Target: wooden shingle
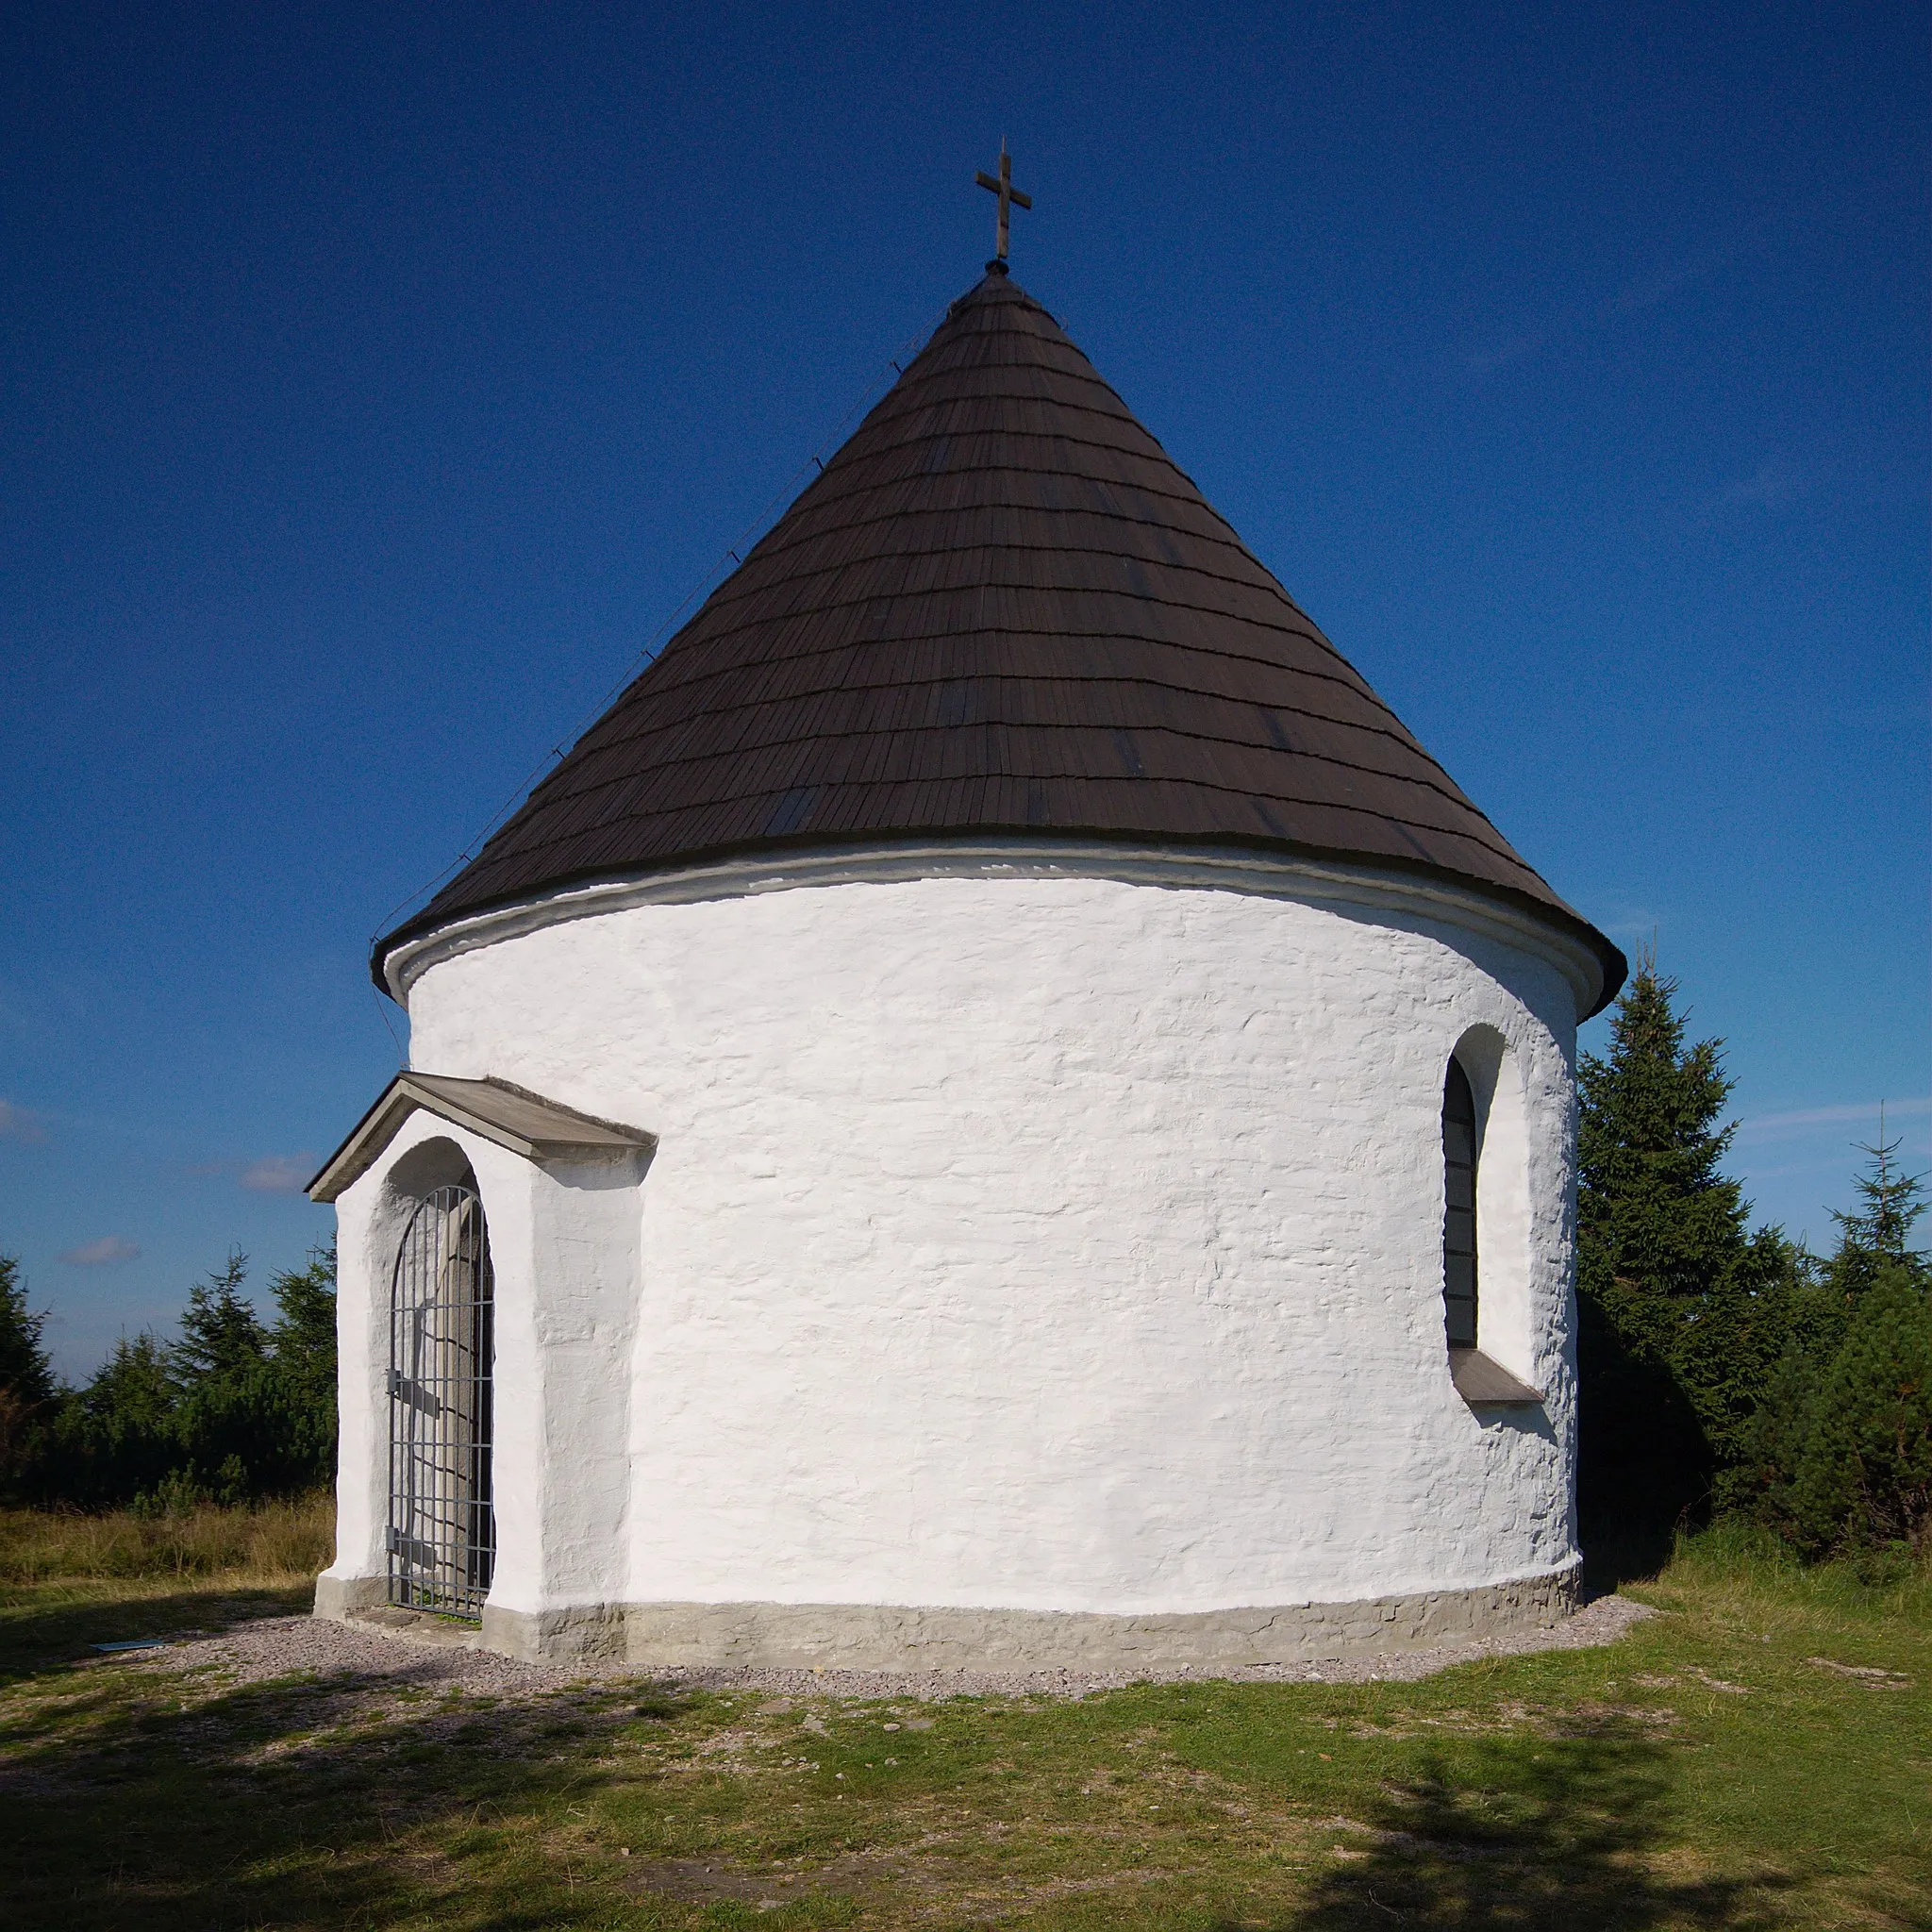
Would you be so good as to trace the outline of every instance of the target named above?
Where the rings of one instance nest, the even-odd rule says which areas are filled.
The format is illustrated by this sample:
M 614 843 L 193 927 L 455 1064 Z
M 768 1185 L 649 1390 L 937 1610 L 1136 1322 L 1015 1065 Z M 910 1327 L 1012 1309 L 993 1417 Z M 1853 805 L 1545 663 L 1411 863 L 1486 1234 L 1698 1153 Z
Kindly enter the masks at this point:
M 1055 834 L 1153 844 L 1259 846 L 1447 876 L 1536 913 L 1590 944 L 1604 962 L 1607 1000 L 1625 971 L 1619 950 L 1559 899 L 1407 730 L 1220 517 L 1041 308 L 1001 272 L 991 272 L 953 308 L 922 353 L 789 510 L 458 875 L 375 948 L 376 980 L 391 948 L 458 918 L 590 880 L 639 877 L 739 854 L 902 840 Z

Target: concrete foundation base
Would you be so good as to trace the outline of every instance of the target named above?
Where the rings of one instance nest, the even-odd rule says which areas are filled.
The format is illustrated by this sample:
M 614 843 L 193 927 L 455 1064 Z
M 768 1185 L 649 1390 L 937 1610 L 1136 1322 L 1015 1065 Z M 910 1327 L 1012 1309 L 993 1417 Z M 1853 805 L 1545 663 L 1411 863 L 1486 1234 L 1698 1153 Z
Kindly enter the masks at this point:
M 486 1604 L 482 1619 L 483 1646 L 525 1661 L 562 1662 L 584 1660 L 622 1660 L 627 1658 L 626 1624 L 635 1608 L 620 1605 L 587 1606 L 533 1613 L 500 1608 Z
M 728 1666 L 906 1671 L 1215 1668 L 1296 1662 L 1439 1646 L 1555 1625 L 1577 1607 L 1577 1572 L 1573 1568 L 1509 1583 L 1341 1603 L 1228 1609 L 1189 1614 L 1114 1615 L 1004 1609 L 756 1603 L 597 1605 L 532 1613 L 485 1607 L 481 1646 L 528 1661 L 623 1660 L 641 1670 Z M 384 1580 L 323 1578 L 318 1582 L 316 1615 L 346 1619 L 382 1600 Z
M 386 1606 L 388 1599 L 388 1580 L 384 1575 L 344 1577 L 325 1572 L 316 1580 L 313 1613 L 317 1617 L 334 1621 L 345 1621 L 358 1613 Z

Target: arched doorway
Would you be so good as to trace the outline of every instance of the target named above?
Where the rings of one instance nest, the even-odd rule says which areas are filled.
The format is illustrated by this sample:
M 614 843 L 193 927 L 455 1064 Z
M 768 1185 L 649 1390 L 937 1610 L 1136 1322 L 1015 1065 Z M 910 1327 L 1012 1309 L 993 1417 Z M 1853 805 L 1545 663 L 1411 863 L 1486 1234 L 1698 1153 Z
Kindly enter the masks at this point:
M 417 1203 L 400 1241 L 391 1283 L 390 1391 L 389 1600 L 395 1605 L 478 1617 L 491 1586 L 495 1548 L 491 1463 L 493 1331 L 493 1283 L 483 1208 L 473 1185 L 440 1187 Z

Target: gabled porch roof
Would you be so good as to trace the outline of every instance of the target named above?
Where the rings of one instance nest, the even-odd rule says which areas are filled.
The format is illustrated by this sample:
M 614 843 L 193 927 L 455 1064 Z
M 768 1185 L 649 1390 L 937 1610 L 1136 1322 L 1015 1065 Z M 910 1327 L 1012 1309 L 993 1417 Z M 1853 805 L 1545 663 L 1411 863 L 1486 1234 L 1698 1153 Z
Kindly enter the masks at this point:
M 407 1070 L 398 1074 L 307 1187 L 308 1197 L 321 1204 L 331 1203 L 378 1159 L 410 1114 L 420 1108 L 532 1160 L 594 1153 L 652 1150 L 657 1137 L 641 1130 L 591 1117 L 497 1078 L 464 1078 Z

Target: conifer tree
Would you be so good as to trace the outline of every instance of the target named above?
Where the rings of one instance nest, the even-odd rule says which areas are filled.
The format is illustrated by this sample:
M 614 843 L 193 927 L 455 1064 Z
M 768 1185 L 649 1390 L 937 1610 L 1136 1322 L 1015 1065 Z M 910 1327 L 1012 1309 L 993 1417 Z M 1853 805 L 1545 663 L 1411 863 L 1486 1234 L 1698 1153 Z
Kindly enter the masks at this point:
M 279 1313 L 269 1338 L 274 1358 L 291 1384 L 310 1394 L 325 1391 L 333 1404 L 337 1371 L 336 1256 L 333 1247 L 312 1251 L 307 1268 L 276 1274 L 270 1284 Z
M 1740 1432 L 1740 1450 L 1726 1500 L 1794 1542 L 1797 1515 L 1796 1484 L 1815 1430 L 1821 1372 L 1814 1357 L 1794 1341 L 1786 1348 L 1767 1377 L 1759 1403 Z
M 269 1341 L 263 1324 L 242 1292 L 247 1274 L 247 1257 L 239 1249 L 231 1250 L 226 1265 L 191 1288 L 188 1307 L 181 1319 L 180 1338 L 170 1352 L 170 1363 L 177 1389 L 185 1394 L 209 1380 L 244 1375 L 266 1360 Z
M 1678 983 L 1657 973 L 1654 959 L 1644 958 L 1616 1004 L 1608 1058 L 1583 1055 L 1580 1064 L 1579 1153 L 1582 1256 L 1602 1297 L 1628 1302 L 1632 1323 L 1668 1333 L 1671 1306 L 1700 1297 L 1740 1253 L 1747 1238 L 1740 1186 L 1719 1169 L 1736 1130 L 1720 1119 L 1733 1084 L 1724 1071 L 1721 1039 L 1684 1046 L 1685 1021 L 1674 1010 Z
M 29 1479 L 42 1450 L 57 1384 L 42 1339 L 48 1314 L 31 1310 L 16 1257 L 0 1255 L 0 1494 L 10 1494 Z
M 149 1333 L 125 1338 L 84 1388 L 65 1392 L 53 1417 L 52 1448 L 34 1488 L 44 1499 L 92 1506 L 132 1503 L 139 1507 L 200 1496 L 229 1504 L 301 1491 L 327 1480 L 333 1470 L 337 1437 L 334 1255 L 318 1251 L 304 1269 L 279 1273 L 270 1281 L 278 1318 L 266 1326 L 244 1297 L 247 1258 L 238 1251 L 190 1291 L 177 1339 L 170 1347 Z
M 11 1392 L 24 1406 L 36 1407 L 53 1400 L 57 1385 L 42 1337 L 49 1314 L 31 1310 L 17 1258 L 0 1254 L 0 1389 Z
M 1740 1190 L 1719 1166 L 1735 1130 L 1721 1118 L 1732 1086 L 1724 1070 L 1721 1040 L 1685 1044 L 1685 1023 L 1674 1008 L 1678 985 L 1645 956 L 1616 1004 L 1607 1056 L 1583 1055 L 1579 1064 L 1579 1501 L 1592 1527 L 1662 1528 L 1707 1497 L 1717 1465 L 1725 1403 L 1697 1400 L 1731 1381 L 1727 1350 L 1716 1346 L 1713 1298 L 1726 1288 L 1750 1297 L 1753 1274 L 1773 1275 L 1785 1257 L 1772 1248 L 1753 1253 Z M 1755 1308 L 1747 1299 L 1724 1311 L 1731 1330 Z
M 1882 1111 L 1877 1143 L 1858 1143 L 1868 1159 L 1867 1169 L 1854 1179 L 1859 1204 L 1849 1213 L 1831 1210 L 1840 1231 L 1839 1244 L 1825 1270 L 1824 1283 L 1833 1304 L 1849 1311 L 1887 1267 L 1900 1268 L 1923 1286 L 1932 1286 L 1932 1267 L 1925 1255 L 1910 1246 L 1915 1224 L 1928 1208 L 1923 1192 L 1924 1176 L 1907 1175 L 1895 1165 L 1900 1140 L 1885 1141 Z
M 1881 1126 L 1878 1143 L 1862 1147 L 1870 1165 L 1855 1181 L 1860 1205 L 1838 1216 L 1840 1240 L 1809 1297 L 1794 1307 L 1788 1346 L 1740 1437 L 1740 1453 L 1728 1493 L 1811 1557 L 1846 1554 L 1899 1542 L 1923 1552 L 1932 1541 L 1932 1265 L 1909 1244 L 1914 1224 L 1925 1209 L 1922 1177 L 1900 1173 Z
M 175 1392 L 168 1352 L 152 1332 L 145 1331 L 131 1339 L 123 1334 L 108 1357 L 76 1394 L 77 1407 L 112 1437 L 138 1432 L 164 1434 L 175 1408 Z
M 1882 1261 L 1850 1315 L 1842 1343 L 1817 1389 L 1807 1413 L 1808 1428 L 1783 1499 L 1796 1541 L 1811 1555 L 1849 1552 L 1889 1543 L 1907 1544 L 1922 1554 L 1932 1544 L 1932 1309 L 1924 1284 L 1898 1259 Z
M 180 1426 L 184 1449 L 205 1483 L 221 1501 L 295 1492 L 327 1480 L 333 1473 L 337 1436 L 334 1255 L 325 1251 L 313 1256 L 307 1269 L 279 1273 L 271 1282 L 280 1317 L 265 1336 L 266 1353 L 250 1365 L 206 1380 L 183 1405 Z
M 1730 1507 L 1753 1492 L 1744 1469 L 1753 1422 L 1774 1381 L 1778 1363 L 1797 1340 L 1824 1325 L 1814 1258 L 1774 1226 L 1753 1232 L 1740 1257 L 1718 1277 L 1701 1302 L 1687 1310 L 1678 1330 L 1673 1359 L 1674 1375 L 1700 1424 L 1712 1466 L 1711 1500 L 1719 1507 Z
M 285 1488 L 325 1482 L 334 1474 L 338 1439 L 336 1254 L 333 1247 L 312 1252 L 308 1268 L 279 1274 L 271 1284 L 280 1314 L 271 1333 L 275 1379 L 286 1421 L 280 1435 Z
M 333 1471 L 337 1433 L 334 1256 L 325 1251 L 312 1256 L 308 1268 L 278 1273 L 270 1283 L 279 1314 L 273 1327 L 264 1327 L 240 1295 L 245 1259 L 238 1255 L 192 1299 L 175 1354 L 178 1377 L 191 1351 L 198 1368 L 183 1386 L 175 1424 L 181 1458 L 176 1480 L 225 1503 L 299 1491 L 326 1480 Z
M 177 1461 L 176 1392 L 168 1352 L 151 1332 L 121 1337 L 110 1356 L 82 1388 L 67 1393 L 55 1419 L 52 1447 L 40 1485 L 50 1500 L 92 1506 L 124 1503 L 162 1482 Z

